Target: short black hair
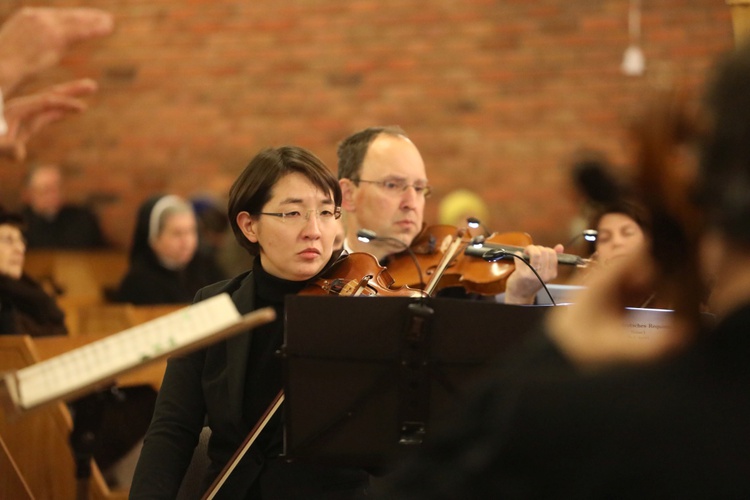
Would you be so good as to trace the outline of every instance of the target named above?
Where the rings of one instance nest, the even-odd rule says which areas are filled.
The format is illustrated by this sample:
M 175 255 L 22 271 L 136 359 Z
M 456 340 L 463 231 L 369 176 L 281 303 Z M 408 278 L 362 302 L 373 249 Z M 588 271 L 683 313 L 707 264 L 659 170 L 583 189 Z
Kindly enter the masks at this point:
M 393 125 L 387 126 L 370 127 L 357 132 L 349 136 L 340 142 L 337 149 L 338 161 L 338 179 L 349 179 L 355 182 L 359 180 L 359 176 L 364 159 L 371 143 L 381 134 L 388 135 L 395 137 L 407 137 L 405 131 L 398 126 Z
M 252 255 L 257 256 L 260 250 L 258 243 L 250 242 L 241 231 L 236 220 L 239 213 L 245 211 L 251 214 L 257 214 L 272 196 L 272 189 L 281 178 L 291 173 L 299 173 L 305 176 L 311 183 L 322 191 L 331 194 L 336 207 L 340 207 L 342 202 L 342 193 L 338 181 L 322 161 L 310 151 L 296 146 L 285 146 L 265 149 L 256 154 L 232 185 L 229 196 L 227 213 L 232 230 L 238 243 Z

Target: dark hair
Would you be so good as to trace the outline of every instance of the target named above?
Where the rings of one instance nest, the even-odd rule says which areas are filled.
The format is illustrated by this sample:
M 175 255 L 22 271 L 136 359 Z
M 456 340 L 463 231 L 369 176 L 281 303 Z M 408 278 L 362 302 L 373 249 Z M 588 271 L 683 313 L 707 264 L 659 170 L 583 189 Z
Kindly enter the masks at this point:
M 704 211 L 708 224 L 720 230 L 729 238 L 739 243 L 750 244 L 750 148 L 750 45 L 746 43 L 720 61 L 708 90 L 706 98 L 710 130 L 702 147 L 697 190 L 698 200 Z
M 25 222 L 23 216 L 18 213 L 6 210 L 1 204 L 0 207 L 0 225 L 10 225 L 16 227 L 21 230 L 25 230 Z
M 382 134 L 393 136 L 395 137 L 400 136 L 407 137 L 403 129 L 397 126 L 382 126 L 378 127 L 370 127 L 355 133 L 342 140 L 338 146 L 337 152 L 338 158 L 338 179 L 349 179 L 355 182 L 359 180 L 359 176 L 363 162 L 370 145 L 376 137 Z
M 595 211 L 589 223 L 589 227 L 597 229 L 601 220 L 605 215 L 615 213 L 622 214 L 627 216 L 635 221 L 645 234 L 649 235 L 651 232 L 651 222 L 648 211 L 638 203 L 629 199 L 622 198 L 603 204 L 595 205 Z
M 277 148 L 268 148 L 260 151 L 250 162 L 235 181 L 230 190 L 227 210 L 230 224 L 238 243 L 252 255 L 259 255 L 259 244 L 248 241 L 238 226 L 236 219 L 239 213 L 245 211 L 256 215 L 271 198 L 273 188 L 281 178 L 292 173 L 299 173 L 305 176 L 311 183 L 322 191 L 332 194 L 336 207 L 340 207 L 342 200 L 341 189 L 336 179 L 323 162 L 311 152 L 303 148 L 294 146 L 285 146 Z

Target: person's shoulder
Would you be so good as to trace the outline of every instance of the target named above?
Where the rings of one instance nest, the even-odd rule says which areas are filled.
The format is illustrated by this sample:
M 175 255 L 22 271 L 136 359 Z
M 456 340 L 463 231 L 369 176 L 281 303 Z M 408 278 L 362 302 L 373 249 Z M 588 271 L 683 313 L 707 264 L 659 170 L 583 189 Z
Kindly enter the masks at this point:
M 224 293 L 229 293 L 231 294 L 245 284 L 251 277 L 253 271 L 247 271 L 232 278 L 219 281 L 201 288 L 196 294 L 195 301 L 203 300 Z
M 59 216 L 64 215 L 72 217 L 89 217 L 96 218 L 96 215 L 92 209 L 87 206 L 83 205 L 75 204 L 66 204 L 60 209 Z

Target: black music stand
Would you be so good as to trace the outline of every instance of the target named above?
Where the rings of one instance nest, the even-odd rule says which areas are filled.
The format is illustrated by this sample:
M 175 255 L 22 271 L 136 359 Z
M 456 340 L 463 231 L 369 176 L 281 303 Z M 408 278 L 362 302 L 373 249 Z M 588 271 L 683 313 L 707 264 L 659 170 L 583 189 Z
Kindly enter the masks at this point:
M 297 296 L 287 297 L 285 341 L 281 351 L 284 360 L 285 422 L 285 454 L 287 458 L 363 467 L 380 467 L 422 443 L 436 419 L 459 401 L 466 388 L 481 376 L 489 363 L 524 337 L 550 308 L 509 306 L 490 302 L 440 298 L 427 299 L 422 303 L 411 298 L 382 297 L 374 298 Z

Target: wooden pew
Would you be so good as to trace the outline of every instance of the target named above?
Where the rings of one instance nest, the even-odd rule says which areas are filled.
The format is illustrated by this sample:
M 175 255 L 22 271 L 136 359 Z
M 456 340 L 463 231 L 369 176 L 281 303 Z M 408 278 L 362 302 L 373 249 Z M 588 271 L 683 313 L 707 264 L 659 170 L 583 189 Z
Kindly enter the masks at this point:
M 0 498 L 8 499 L 27 500 L 33 500 L 33 494 L 23 478 L 19 469 L 11 455 L 0 435 Z
M 58 303 L 65 313 L 70 336 L 110 334 L 119 332 L 179 309 L 190 304 L 137 305 L 125 303 L 113 303 L 81 304 L 64 299 L 60 299 Z
M 76 498 L 75 464 L 68 441 L 73 424 L 69 410 L 64 403 L 55 403 L 18 416 L 6 412 L 0 413 L 0 444 L 6 443 L 7 459 L 3 458 L 0 445 L 0 498 L 15 498 L 61 499 Z M 12 336 L 0 336 L 0 372 L 16 370 L 61 354 L 184 307 L 184 305 L 137 306 L 130 304 L 101 304 L 88 306 L 91 310 L 83 313 L 85 327 L 94 330 L 101 327 L 101 333 L 83 332 L 76 336 L 56 336 L 32 338 L 24 335 Z M 167 362 L 162 360 L 147 364 L 118 378 L 117 383 L 121 386 L 148 384 L 159 390 Z M 127 490 L 109 490 L 98 468 L 93 464 L 89 493 L 91 499 L 118 500 L 127 498 Z M 24 486 L 30 490 L 29 496 L 24 497 Z
M 24 270 L 33 278 L 42 283 L 51 283 L 61 288 L 61 297 L 75 300 L 79 303 L 100 303 L 105 301 L 105 291 L 116 287 L 126 272 L 128 265 L 128 254 L 122 250 L 104 249 L 75 251 L 71 250 L 30 250 L 26 252 Z
M 68 440 L 72 427 L 71 415 L 64 403 L 54 403 L 20 415 L 15 415 L 7 411 L 0 413 L 0 436 L 5 443 L 10 457 L 17 467 L 23 480 L 29 487 L 34 498 L 40 499 L 61 500 L 76 498 L 77 488 L 75 473 L 75 464 Z M 29 336 L 18 336 L 0 336 L 0 371 L 8 371 L 20 369 L 41 360 L 33 341 Z M 128 491 L 111 491 L 94 462 L 89 483 L 89 498 L 93 500 L 126 500 Z M 9 471 L 1 470 L 0 472 L 4 477 Z

